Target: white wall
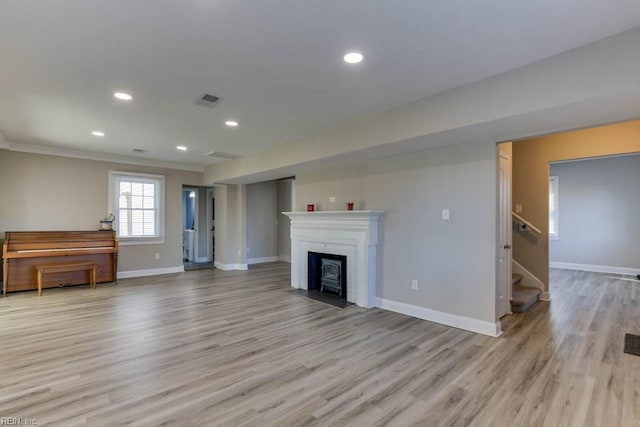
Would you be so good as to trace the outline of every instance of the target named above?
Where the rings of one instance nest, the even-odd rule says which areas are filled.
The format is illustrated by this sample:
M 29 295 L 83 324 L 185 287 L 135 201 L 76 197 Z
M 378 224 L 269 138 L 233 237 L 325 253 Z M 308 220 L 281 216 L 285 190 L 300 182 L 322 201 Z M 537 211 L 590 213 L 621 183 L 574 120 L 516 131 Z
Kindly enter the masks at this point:
M 487 322 L 496 322 L 495 303 L 496 166 L 496 147 L 493 141 L 469 143 L 370 161 L 365 171 L 360 163 L 356 169 L 363 171 L 362 175 L 343 179 L 339 184 L 347 188 L 358 188 L 362 184 L 362 202 L 368 209 L 383 210 L 379 243 L 379 274 L 377 296 L 385 299 Z M 296 199 L 313 197 L 324 201 L 336 191 L 334 177 L 330 172 L 296 176 Z M 450 221 L 442 221 L 442 211 L 450 208 Z M 411 282 L 414 278 L 419 281 L 419 290 L 412 290 Z
M 632 155 L 550 164 L 550 175 L 559 177 L 559 240 L 549 240 L 550 262 L 555 263 L 566 263 L 627 268 L 640 270 L 640 221 L 638 221 L 640 210 L 640 155 Z
M 270 181 L 247 185 L 246 188 L 246 217 L 247 257 L 248 263 L 263 258 L 275 258 L 279 256 L 278 251 L 278 230 L 277 226 L 278 216 L 278 185 L 276 181 Z

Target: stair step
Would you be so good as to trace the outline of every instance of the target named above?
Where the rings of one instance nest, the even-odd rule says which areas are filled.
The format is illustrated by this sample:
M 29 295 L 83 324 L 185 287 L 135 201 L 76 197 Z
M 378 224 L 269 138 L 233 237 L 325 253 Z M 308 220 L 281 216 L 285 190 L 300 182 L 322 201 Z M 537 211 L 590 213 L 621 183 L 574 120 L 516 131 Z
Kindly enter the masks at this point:
M 538 298 L 541 293 L 541 290 L 537 288 L 529 287 L 518 285 L 514 285 L 512 291 L 511 306 L 513 312 L 523 312 L 529 309 L 533 305 L 537 302 Z
M 512 285 L 519 285 L 521 282 L 523 278 L 524 277 L 520 274 L 514 273 L 512 275 Z

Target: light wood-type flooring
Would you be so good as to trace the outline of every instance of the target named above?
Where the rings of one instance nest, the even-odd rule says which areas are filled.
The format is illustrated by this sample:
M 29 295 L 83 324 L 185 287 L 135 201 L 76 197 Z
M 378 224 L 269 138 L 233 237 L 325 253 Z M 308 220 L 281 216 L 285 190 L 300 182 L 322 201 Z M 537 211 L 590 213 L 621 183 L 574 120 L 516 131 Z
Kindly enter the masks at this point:
M 602 274 L 555 270 L 551 273 L 553 302 L 536 304 L 530 311 L 505 318 L 503 335 L 495 339 L 378 309 L 367 310 L 354 306 L 340 309 L 290 293 L 289 264 L 273 263 L 243 272 L 200 270 L 174 275 L 122 280 L 118 286 L 106 284 L 93 291 L 87 287 L 45 290 L 42 298 L 31 292 L 13 294 L 0 300 L 0 417 L 21 417 L 22 424 L 34 420 L 40 425 L 110 425 L 313 426 L 337 425 L 364 426 L 444 425 L 449 426 L 629 426 L 640 425 L 640 357 L 622 353 L 625 332 L 640 334 L 640 284 Z

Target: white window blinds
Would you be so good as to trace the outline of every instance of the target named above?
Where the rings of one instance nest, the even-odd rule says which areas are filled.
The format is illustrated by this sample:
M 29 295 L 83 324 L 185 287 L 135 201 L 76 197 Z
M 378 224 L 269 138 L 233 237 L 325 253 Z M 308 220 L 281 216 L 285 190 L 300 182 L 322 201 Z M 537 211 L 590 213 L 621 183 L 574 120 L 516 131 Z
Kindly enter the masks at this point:
M 549 238 L 552 239 L 557 240 L 559 235 L 558 231 L 559 221 L 559 209 L 558 186 L 558 176 L 551 176 L 549 179 Z
M 114 225 L 119 239 L 123 242 L 158 243 L 163 240 L 164 228 L 163 216 L 164 206 L 164 177 L 158 175 L 138 174 L 110 171 L 110 212 L 115 215 Z

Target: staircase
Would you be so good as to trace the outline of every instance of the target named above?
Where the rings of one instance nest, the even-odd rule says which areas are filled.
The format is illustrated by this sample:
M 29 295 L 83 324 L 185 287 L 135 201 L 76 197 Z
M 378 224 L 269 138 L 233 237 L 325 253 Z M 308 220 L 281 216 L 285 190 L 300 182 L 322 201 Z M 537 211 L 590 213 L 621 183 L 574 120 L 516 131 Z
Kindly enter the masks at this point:
M 519 274 L 512 274 L 512 288 L 511 307 L 513 312 L 525 312 L 536 303 L 541 292 L 541 290 L 537 288 L 524 286 L 520 285 L 523 277 Z

